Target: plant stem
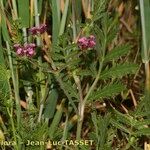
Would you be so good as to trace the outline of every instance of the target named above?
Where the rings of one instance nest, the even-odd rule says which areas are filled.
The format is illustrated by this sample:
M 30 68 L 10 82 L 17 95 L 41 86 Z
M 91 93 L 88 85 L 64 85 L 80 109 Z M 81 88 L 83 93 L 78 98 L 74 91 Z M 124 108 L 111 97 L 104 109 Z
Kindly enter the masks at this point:
M 36 0 L 34 0 L 34 6 L 35 20 L 35 26 L 39 27 L 38 26 L 40 25 L 39 17 L 38 8 L 38 1 Z M 40 46 L 41 41 L 40 43 L 40 37 L 39 36 L 36 38 L 37 46 Z
M 78 87 L 80 98 L 79 107 L 78 105 L 79 113 L 79 117 L 77 125 L 76 139 L 79 140 L 80 140 L 81 136 L 82 126 L 84 118 L 84 113 L 86 101 L 87 101 L 89 96 L 94 89 L 99 79 L 101 70 L 102 68 L 102 63 L 103 65 L 102 61 L 99 66 L 98 74 L 97 75 L 93 83 L 84 99 L 83 100 L 82 90 L 81 88 L 79 79 L 76 79 L 76 83 L 78 86 Z
M 35 26 L 37 26 L 37 28 L 40 24 L 39 18 L 38 7 L 38 1 L 36 0 L 34 0 L 34 5 L 35 19 Z M 41 98 L 40 103 L 41 101 L 40 107 L 38 119 L 38 122 L 42 121 L 41 120 L 43 109 L 44 108 L 43 101 L 42 103 L 44 93 L 43 92 L 43 86 L 41 85 L 40 87 L 41 91 L 40 100 Z M 41 44 L 41 42 L 40 37 L 38 37 L 36 38 L 37 46 L 40 46 Z M 42 79 L 42 71 L 43 70 L 39 69 L 40 79 L 41 79 L 40 82 Z M 41 65 L 42 63 L 42 61 L 40 57 L 38 59 L 38 64 Z
M 80 140 L 81 135 L 81 131 L 84 117 L 84 114 L 85 104 L 83 100 L 83 95 L 82 91 L 81 84 L 80 80 L 78 76 L 77 77 L 74 71 L 73 75 L 75 82 L 76 83 L 79 95 L 79 99 L 78 110 L 78 119 L 77 126 L 76 139 L 79 140 Z
M 147 87 L 145 87 L 149 92 L 150 90 L 150 75 L 149 60 L 149 50 L 147 46 L 147 40 L 146 31 L 145 27 L 146 27 L 145 17 L 144 6 L 144 2 L 143 0 L 139 0 L 140 4 L 141 20 L 142 27 L 143 45 L 144 56 L 143 61 L 145 65 L 145 69 L 146 79 L 145 86 Z
M 144 61 L 148 61 L 148 51 L 146 39 L 146 32 L 145 25 L 146 27 L 145 23 L 145 19 L 144 6 L 144 1 L 143 0 L 139 0 L 140 4 L 140 8 L 141 12 L 140 10 L 141 14 L 141 18 L 142 28 L 142 33 L 143 39 L 142 37 L 143 42 L 143 46 L 144 56 L 144 60 L 142 61 L 146 62 Z
M 9 115 L 11 123 L 12 129 L 14 140 L 16 144 L 14 146 L 15 149 L 18 150 L 19 150 L 18 145 L 17 147 L 18 143 L 17 145 L 16 131 L 13 118 L 12 113 L 13 115 L 13 106 L 11 109 L 11 113 L 8 107 L 7 110 L 7 111 Z
M 14 86 L 14 90 L 16 103 L 17 117 L 17 122 L 18 130 L 20 128 L 21 114 L 20 98 L 19 96 L 18 81 L 15 79 L 18 79 L 17 74 L 15 76 L 14 70 L 13 63 L 11 55 L 10 47 L 8 42 L 6 42 L 7 49 L 8 53 L 9 63 L 11 73 L 13 85 Z
M 17 8 L 16 4 L 16 0 L 12 0 L 13 9 L 14 13 L 14 20 L 18 19 Z
M 85 97 L 83 101 L 84 101 L 85 104 L 89 96 L 94 89 L 99 79 L 102 68 L 103 64 L 103 60 L 101 63 L 99 60 L 100 66 L 99 64 L 99 69 L 96 77 L 93 83 Z
M 41 120 L 44 107 L 43 103 L 42 105 L 41 103 L 40 108 L 38 117 L 38 121 L 40 124 Z
M 77 116 L 79 116 L 77 124 L 77 126 L 76 139 L 79 140 L 81 139 L 82 123 L 83 124 L 84 117 L 85 103 L 82 101 L 83 102 L 79 103 L 79 108 L 78 106 L 79 111 L 79 115 Z
M 143 48 L 143 62 L 145 66 L 145 78 L 146 76 L 145 85 L 145 99 L 147 102 L 147 104 L 149 104 L 150 94 L 150 71 L 149 60 L 150 48 L 148 48 L 148 42 L 149 42 L 146 33 L 147 35 L 146 27 L 146 23 L 149 23 L 145 21 L 148 21 L 146 20 L 145 19 L 145 13 L 146 11 L 144 5 L 144 0 L 139 0 L 140 4 L 141 21 L 142 32 Z M 147 105 L 145 106 L 148 111 L 149 109 L 149 105 Z
M 72 26 L 73 30 L 73 40 L 75 43 L 77 34 L 76 31 L 76 22 L 75 9 L 75 2 L 76 1 L 72 0 L 72 16 L 73 28 Z
M 69 0 L 66 0 L 66 1 L 63 14 L 61 21 L 59 33 L 59 35 L 62 35 L 64 33 L 65 27 L 67 16 L 68 9 L 69 5 Z
M 145 84 L 146 87 L 145 87 L 147 91 L 150 91 L 150 71 L 149 62 L 145 62 L 145 66 L 146 80 L 146 84 L 145 82 L 146 86 Z
M 44 107 L 44 103 L 43 105 L 44 99 L 44 98 L 46 91 L 47 86 L 43 86 L 44 82 L 44 78 L 41 67 L 39 69 L 39 77 L 40 83 L 42 81 L 41 85 L 40 86 L 40 94 L 41 92 L 40 97 L 40 104 L 41 102 L 40 107 L 38 121 L 39 123 L 41 120 L 42 114 Z M 42 64 L 42 61 L 40 57 L 39 56 L 38 61 L 39 66 L 43 65 Z
M 23 30 L 23 37 L 24 43 L 27 43 L 27 32 L 25 27 L 21 30 Z

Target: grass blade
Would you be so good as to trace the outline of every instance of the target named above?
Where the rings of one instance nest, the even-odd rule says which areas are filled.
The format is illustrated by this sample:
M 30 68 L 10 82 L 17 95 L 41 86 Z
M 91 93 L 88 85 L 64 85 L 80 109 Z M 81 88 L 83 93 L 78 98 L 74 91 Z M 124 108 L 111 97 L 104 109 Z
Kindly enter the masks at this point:
M 30 17 L 29 12 L 29 0 L 24 0 L 26 1 L 22 0 L 18 0 L 18 5 L 19 17 L 21 20 L 22 27 L 24 27 L 28 28 L 29 26 Z M 23 8 L 28 8 L 26 10 Z

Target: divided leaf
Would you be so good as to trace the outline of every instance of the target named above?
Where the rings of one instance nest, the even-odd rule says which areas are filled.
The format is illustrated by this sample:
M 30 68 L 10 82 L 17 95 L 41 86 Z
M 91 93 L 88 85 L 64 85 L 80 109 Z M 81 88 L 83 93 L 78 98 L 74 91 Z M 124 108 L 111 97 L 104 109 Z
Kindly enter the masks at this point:
M 102 89 L 98 89 L 97 91 L 93 92 L 91 96 L 89 98 L 90 101 L 94 100 L 98 100 L 103 98 L 112 97 L 118 94 L 124 90 L 126 88 L 120 83 L 113 83 L 115 84 L 111 84 L 106 86 Z
M 142 129 L 137 131 L 132 134 L 135 136 L 140 136 L 145 135 L 150 136 L 150 129 L 148 128 L 144 128 Z
M 117 59 L 122 56 L 126 54 L 131 50 L 131 46 L 127 44 L 125 45 L 120 45 L 111 50 L 106 56 L 105 58 L 105 62 Z
M 104 70 L 101 74 L 100 78 L 102 79 L 115 78 L 120 78 L 128 74 L 135 73 L 138 67 L 136 64 L 130 64 L 126 63 L 124 64 L 120 64 L 107 70 Z
M 63 82 L 64 87 L 64 91 L 65 89 L 73 99 L 74 98 L 78 99 L 77 91 L 75 86 L 73 85 L 72 84 L 72 83 L 68 81 L 69 82 Z
M 121 130 L 126 133 L 130 134 L 132 132 L 122 124 L 118 122 L 114 119 L 111 119 L 111 124 L 116 127 L 116 128 Z

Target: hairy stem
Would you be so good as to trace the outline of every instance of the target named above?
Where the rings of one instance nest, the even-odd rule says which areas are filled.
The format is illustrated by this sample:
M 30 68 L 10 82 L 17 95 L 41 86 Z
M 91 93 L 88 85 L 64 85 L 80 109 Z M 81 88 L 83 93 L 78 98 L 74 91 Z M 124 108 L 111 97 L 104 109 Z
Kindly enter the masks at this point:
M 75 75 L 77 74 L 73 73 L 73 75 L 75 82 L 76 83 L 79 95 L 79 99 L 78 110 L 78 119 L 77 126 L 76 139 L 79 140 L 80 140 L 82 127 L 83 122 L 84 118 L 84 114 L 85 104 L 83 100 L 83 95 L 82 91 L 81 84 L 79 77 Z

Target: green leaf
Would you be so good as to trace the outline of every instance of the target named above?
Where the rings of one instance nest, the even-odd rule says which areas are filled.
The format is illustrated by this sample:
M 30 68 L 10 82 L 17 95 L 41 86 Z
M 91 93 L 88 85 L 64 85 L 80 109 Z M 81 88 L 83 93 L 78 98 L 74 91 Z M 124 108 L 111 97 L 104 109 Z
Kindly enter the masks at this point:
M 104 61 L 107 62 L 108 61 L 115 60 L 122 56 L 126 54 L 131 50 L 131 46 L 127 44 L 125 45 L 120 45 L 111 50 L 106 56 Z
M 1 17 L 0 22 L 0 27 L 2 30 L 2 35 L 4 39 L 4 41 L 6 41 L 10 42 L 10 38 L 7 27 L 6 20 L 6 15 L 4 11 L 3 1 L 1 0 L 0 3 L 1 8 L 0 13 L 0 19 Z
M 143 47 L 141 53 L 142 53 L 141 56 L 142 54 L 142 59 L 144 62 L 149 61 L 150 53 L 149 54 L 150 50 L 150 25 L 149 21 L 150 11 L 150 1 L 148 0 L 142 1 L 144 0 L 139 0 L 139 3 L 141 15 L 141 21 L 142 37 Z
M 53 60 L 57 61 L 64 60 L 64 56 L 62 54 L 54 52 L 54 54 L 52 51 L 52 56 Z
M 9 93 L 10 95 L 9 82 L 9 74 L 5 67 L 5 66 L 0 64 L 0 100 L 3 100 L 8 99 Z
M 66 54 L 65 57 L 66 61 L 70 60 L 69 59 L 73 60 L 71 59 L 77 59 L 78 57 L 78 51 L 72 51 L 70 52 L 68 53 L 70 54 Z
M 58 39 L 59 32 L 60 26 L 60 8 L 59 7 L 60 5 L 58 0 L 49 0 L 50 5 L 51 3 L 52 9 L 52 31 L 53 43 L 57 43 Z
M 28 28 L 29 26 L 30 17 L 29 12 L 29 0 L 18 0 L 18 4 L 19 16 L 20 20 L 21 18 L 21 23 L 22 27 L 24 27 Z M 27 8 L 26 10 L 24 9 Z
M 116 121 L 129 126 L 134 126 L 132 125 L 136 124 L 136 120 L 131 116 L 128 114 L 123 114 L 118 111 L 114 109 L 113 112 L 115 113 L 113 114 L 114 120 L 118 120 Z
M 86 76 L 93 76 L 93 72 L 89 69 L 83 69 L 85 70 L 79 69 L 77 74 L 83 77 Z
M 0 29 L 0 65 L 4 65 L 5 63 L 3 51 L 2 44 L 2 39 L 1 30 L 1 26 Z
M 64 87 L 64 91 L 65 89 L 73 99 L 73 97 L 77 99 L 78 99 L 78 94 L 76 93 L 78 93 L 75 85 L 71 85 L 73 84 L 68 80 L 69 81 L 64 81 L 63 83 Z
M 56 44 L 52 44 L 52 52 L 59 52 L 64 50 L 64 49 Z
M 45 104 L 45 106 L 44 117 L 47 118 L 51 119 L 53 116 L 55 111 L 58 98 L 58 91 L 57 93 L 56 89 L 52 89 L 51 93 L 49 95 Z
M 133 135 L 138 136 L 140 136 L 145 135 L 150 136 L 150 131 L 149 127 L 147 128 L 145 128 L 137 131 L 133 133 Z
M 133 126 L 138 129 L 145 128 L 145 126 L 146 126 L 150 125 L 150 119 L 145 119 L 141 121 L 137 121 L 135 125 Z
M 99 129 L 97 125 L 97 120 L 96 113 L 95 112 L 91 114 L 92 120 L 95 130 L 95 134 L 98 139 L 98 133 L 99 133 L 98 129 Z
M 95 130 L 96 134 L 95 132 L 96 137 L 96 141 L 95 142 L 97 143 L 97 147 L 99 147 L 99 149 L 103 149 L 106 145 L 105 144 L 107 140 L 108 132 L 108 127 L 110 123 L 110 120 L 111 116 L 112 115 L 108 114 L 103 117 L 99 115 L 94 112 L 93 114 L 92 112 L 92 119 L 94 126 Z
M 59 35 L 62 35 L 64 32 L 67 18 L 68 14 L 67 11 L 68 13 L 69 4 L 69 0 L 67 0 L 65 1 L 64 10 L 62 16 L 61 23 L 60 24 Z
M 69 51 L 74 49 L 77 48 L 77 44 L 72 44 L 68 45 L 66 48 L 65 46 L 65 51 Z
M 130 74 L 135 73 L 138 67 L 136 64 L 130 64 L 126 63 L 124 64 L 120 64 L 111 68 L 107 70 L 105 70 L 101 73 L 100 77 L 101 79 L 116 78 L 120 78 L 128 74 Z
M 110 33 L 107 33 L 107 44 L 109 44 L 116 38 L 117 34 L 117 29 L 115 29 L 113 28 Z
M 115 120 L 116 119 L 111 119 L 111 124 L 118 129 L 119 129 L 129 134 L 131 133 L 130 130 L 120 123 Z
M 63 99 L 61 103 L 58 107 L 58 109 L 56 113 L 55 114 L 49 129 L 49 136 L 51 139 L 52 140 L 57 129 L 59 125 L 59 123 L 61 119 L 63 111 L 63 107 L 64 101 Z
M 103 17 L 103 13 L 105 10 L 107 2 L 107 0 L 102 0 L 98 1 L 95 1 L 94 10 L 95 10 L 93 14 L 92 20 L 93 22 L 98 20 L 102 18 Z
M 44 1 L 43 0 L 39 0 L 38 5 L 39 14 L 41 15 L 42 11 L 42 9 Z
M 111 84 L 106 86 L 102 89 L 98 89 L 97 91 L 93 92 L 91 96 L 90 95 L 89 100 L 98 100 L 104 98 L 112 97 L 118 94 L 124 90 L 126 88 L 120 83 L 113 83 L 115 84 Z

